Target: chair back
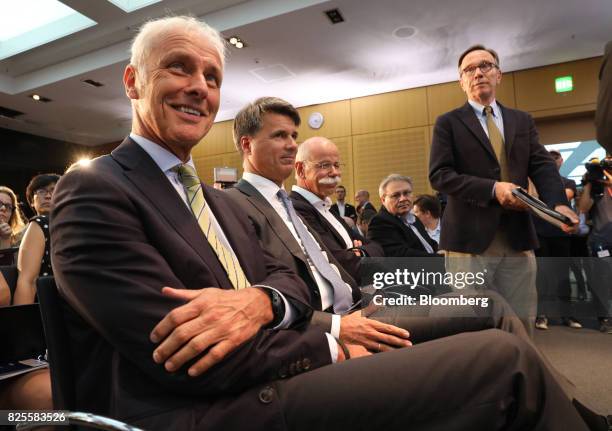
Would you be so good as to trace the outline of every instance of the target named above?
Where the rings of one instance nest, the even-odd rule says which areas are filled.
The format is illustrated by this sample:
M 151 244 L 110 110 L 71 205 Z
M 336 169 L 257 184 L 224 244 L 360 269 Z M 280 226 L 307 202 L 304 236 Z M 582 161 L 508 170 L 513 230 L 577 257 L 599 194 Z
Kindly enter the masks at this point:
M 75 384 L 69 334 L 64 316 L 64 311 L 66 307 L 65 301 L 60 296 L 53 277 L 38 277 L 37 282 L 37 291 L 48 352 L 48 360 L 50 369 L 54 410 L 74 410 L 76 405 Z
M 16 265 L 0 265 L 0 271 L 4 277 L 9 287 L 11 295 L 11 305 L 13 302 L 14 295 L 16 288 L 18 275 L 18 271 Z

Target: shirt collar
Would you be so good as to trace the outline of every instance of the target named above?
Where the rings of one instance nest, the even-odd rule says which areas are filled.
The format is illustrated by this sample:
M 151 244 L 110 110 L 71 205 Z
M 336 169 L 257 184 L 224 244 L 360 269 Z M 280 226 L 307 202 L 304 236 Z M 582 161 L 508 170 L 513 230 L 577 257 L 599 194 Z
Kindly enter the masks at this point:
M 480 116 L 484 116 L 483 112 L 484 112 L 485 105 L 483 105 L 477 102 L 468 99 L 468 102 L 472 107 L 476 113 L 476 114 Z M 495 99 L 494 99 L 490 105 L 492 108 L 494 117 L 499 117 L 500 109 Z
M 269 201 L 277 198 L 277 193 L 281 188 L 277 184 L 270 180 L 257 174 L 252 173 L 248 172 L 244 172 L 242 176 L 243 179 L 248 182 L 252 185 Z
M 310 191 L 296 185 L 292 186 L 292 190 L 304 197 L 307 201 L 313 205 L 317 204 L 323 207 L 329 208 L 331 204 L 331 200 L 327 197 L 324 201 L 316 195 L 311 192 Z
M 415 223 L 416 219 L 415 215 L 411 212 L 408 212 L 407 214 L 401 217 L 400 217 L 404 222 L 409 224 L 411 225 Z
M 153 160 L 164 173 L 168 172 L 178 165 L 183 163 L 178 157 L 161 146 L 146 138 L 130 132 L 130 138 L 140 146 Z M 190 165 L 195 171 L 195 167 L 191 155 L 186 164 Z

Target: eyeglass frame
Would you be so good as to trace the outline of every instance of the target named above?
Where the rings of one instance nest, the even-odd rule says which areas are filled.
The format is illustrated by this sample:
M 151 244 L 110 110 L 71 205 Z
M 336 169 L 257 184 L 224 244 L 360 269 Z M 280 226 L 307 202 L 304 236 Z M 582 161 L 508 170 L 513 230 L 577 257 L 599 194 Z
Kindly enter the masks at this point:
M 14 211 L 15 208 L 13 204 L 11 203 L 7 203 L 0 201 L 0 210 L 4 208 L 8 209 L 10 212 Z
M 309 163 L 316 167 L 318 169 L 327 171 L 331 171 L 332 165 L 336 170 L 341 171 L 345 165 L 344 163 L 334 162 L 336 163 L 328 162 L 315 162 L 308 160 L 304 161 L 308 163 Z M 328 167 L 324 167 L 324 165 L 329 165 Z
M 499 71 L 499 66 L 495 63 L 484 60 L 476 65 L 468 66 L 462 70 L 461 69 L 460 76 L 465 74 L 469 77 L 473 77 L 477 69 L 480 69 L 483 74 L 487 73 L 493 69 L 493 68 L 497 68 Z
M 395 192 L 392 194 L 386 194 L 383 196 L 387 197 L 392 200 L 395 201 L 399 200 L 402 196 L 411 197 L 414 193 L 413 189 L 408 191 L 406 190 L 400 190 L 402 191 Z
M 54 185 L 52 189 L 48 188 L 42 187 L 38 189 L 33 192 L 33 195 L 39 196 L 39 198 L 46 195 L 47 194 L 53 195 L 55 188 L 55 186 Z

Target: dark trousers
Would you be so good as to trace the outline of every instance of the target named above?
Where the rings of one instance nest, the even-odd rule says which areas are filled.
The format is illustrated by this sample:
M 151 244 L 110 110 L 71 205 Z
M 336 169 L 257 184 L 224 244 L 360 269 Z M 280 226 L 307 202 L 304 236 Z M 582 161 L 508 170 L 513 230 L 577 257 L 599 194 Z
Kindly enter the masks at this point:
M 534 252 L 538 258 L 538 269 L 536 283 L 538 294 L 538 314 L 550 317 L 567 317 L 572 315 L 571 304 L 571 291 L 569 275 L 571 250 L 571 241 L 570 237 L 545 237 L 539 236 L 540 248 Z

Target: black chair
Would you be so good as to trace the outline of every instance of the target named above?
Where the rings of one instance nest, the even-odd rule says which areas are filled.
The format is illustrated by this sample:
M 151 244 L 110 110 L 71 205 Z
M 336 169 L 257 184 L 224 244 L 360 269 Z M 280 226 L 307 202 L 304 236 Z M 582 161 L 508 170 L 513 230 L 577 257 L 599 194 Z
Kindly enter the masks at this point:
M 11 295 L 11 304 L 13 304 L 14 293 L 15 293 L 17 283 L 18 273 L 17 267 L 14 264 L 9 266 L 0 266 L 0 271 L 4 277 L 9 287 Z
M 64 311 L 68 306 L 60 296 L 53 277 L 39 277 L 37 281 L 37 291 L 48 352 L 47 357 L 50 368 L 53 402 L 54 410 L 67 410 L 66 417 L 69 424 L 76 425 L 86 425 L 95 429 L 99 429 L 115 431 L 125 431 L 129 430 L 138 431 L 138 429 L 118 421 L 90 413 L 76 412 L 69 412 L 76 408 L 75 378 L 73 372 L 73 364 L 71 354 L 71 348 Z M 29 424 L 23 424 L 16 428 L 23 430 L 35 429 L 39 425 Z

